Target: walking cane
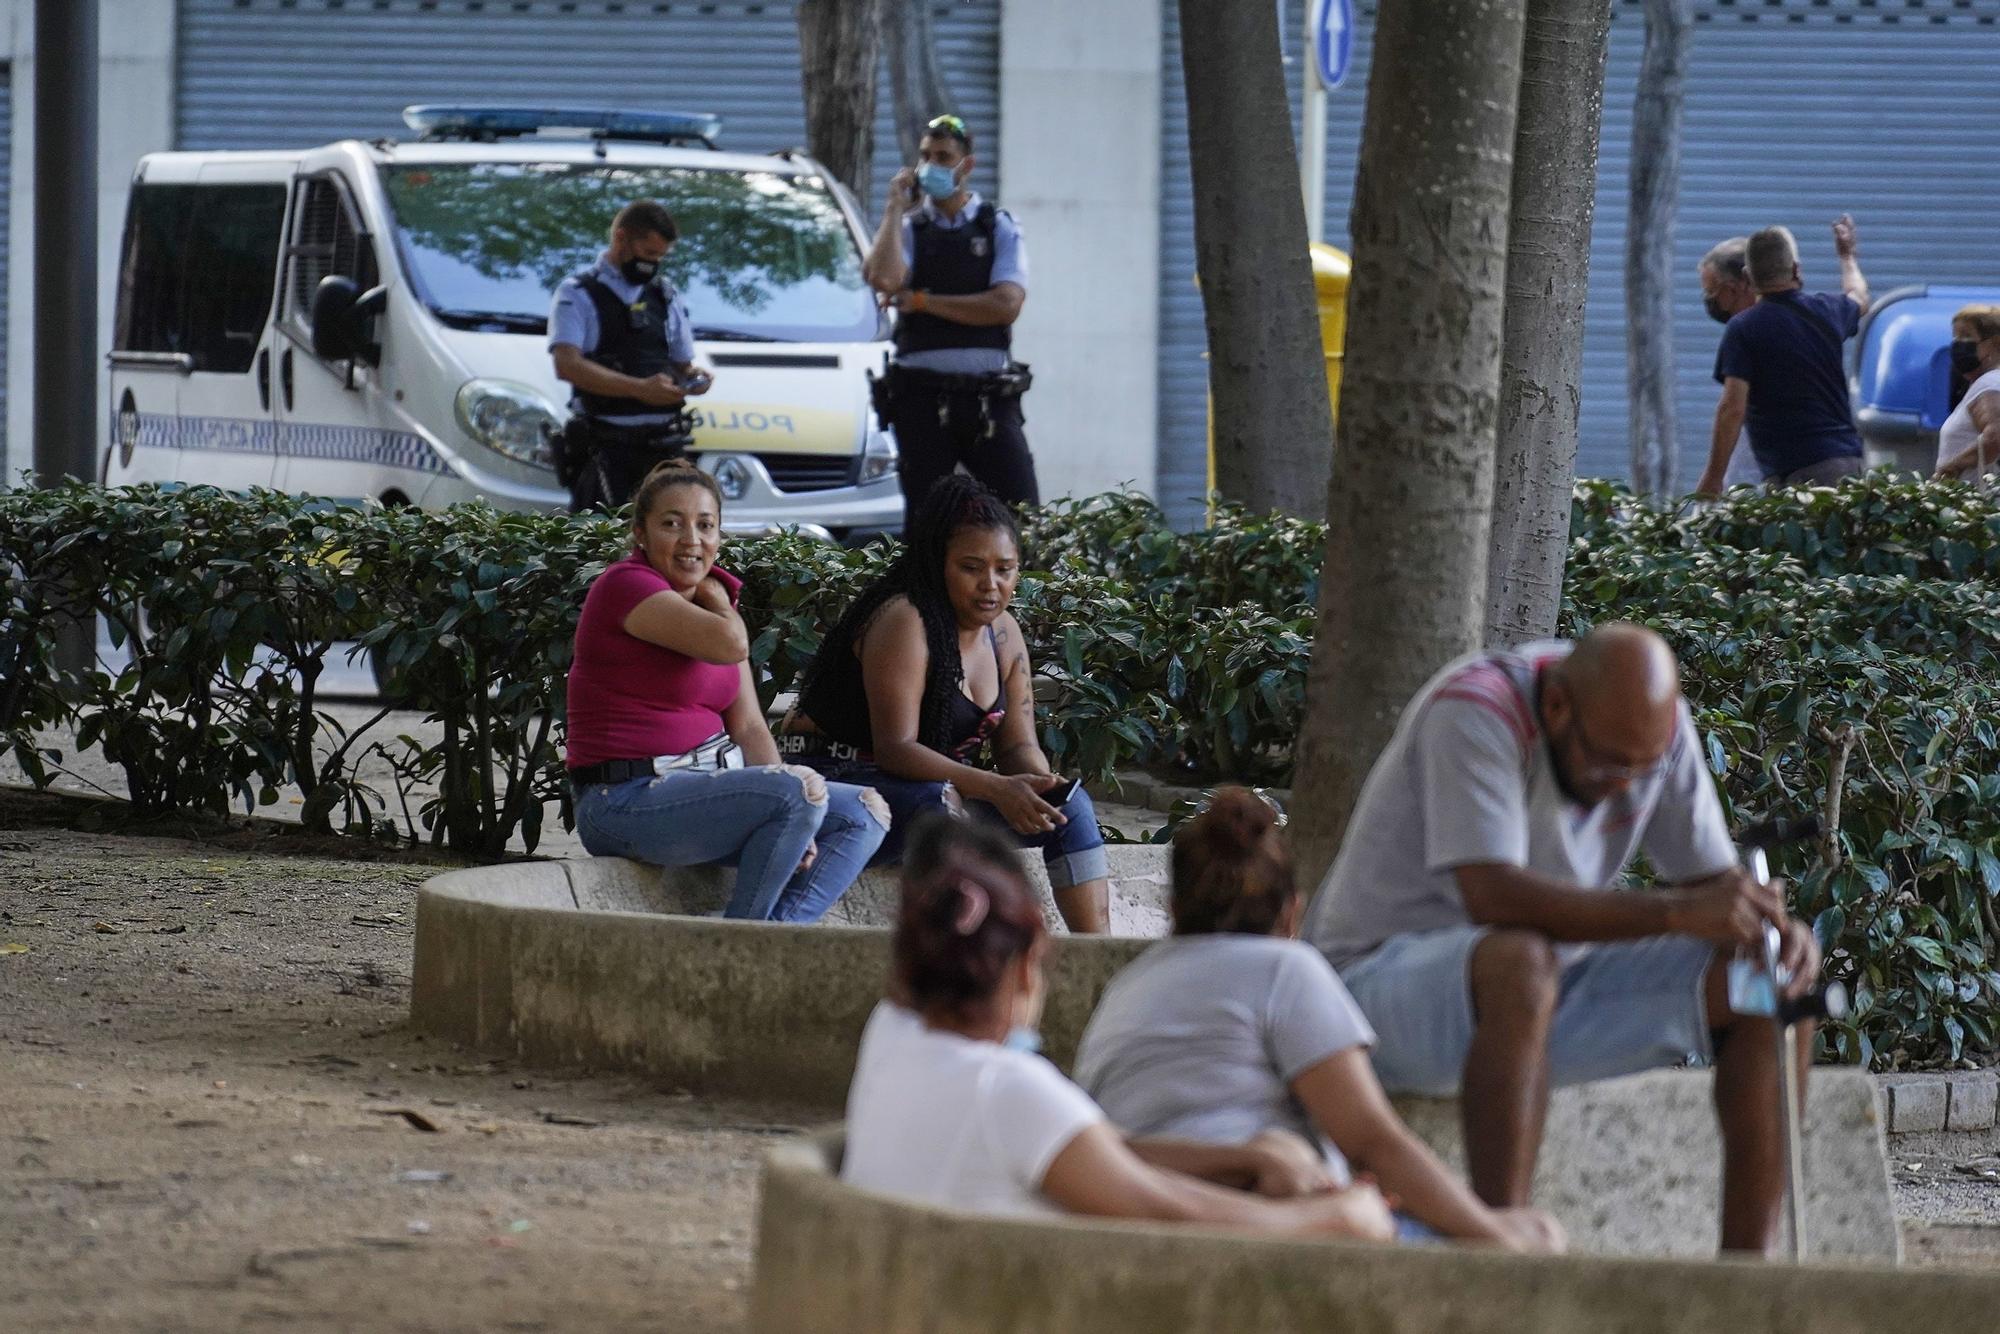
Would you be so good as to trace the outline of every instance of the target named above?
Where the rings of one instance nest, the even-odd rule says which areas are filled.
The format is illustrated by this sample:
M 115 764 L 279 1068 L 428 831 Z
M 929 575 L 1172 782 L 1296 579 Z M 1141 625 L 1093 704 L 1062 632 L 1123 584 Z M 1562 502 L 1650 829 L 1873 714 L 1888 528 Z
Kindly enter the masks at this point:
M 1778 1067 L 1778 1120 L 1784 1142 L 1783 1187 L 1789 1241 L 1788 1257 L 1796 1263 L 1806 1257 L 1806 1213 L 1797 1052 L 1795 1025 L 1803 1019 L 1841 1019 L 1847 1014 L 1847 992 L 1839 981 L 1818 985 L 1789 1000 L 1783 993 L 1791 978 L 1781 963 L 1783 937 L 1778 927 L 1768 922 L 1764 924 L 1762 960 L 1739 957 L 1730 965 L 1729 1005 L 1735 1013 L 1773 1017 Z M 1816 817 L 1790 821 L 1773 820 L 1745 830 L 1741 837 L 1747 868 L 1760 884 L 1770 883 L 1768 850 L 1816 838 L 1820 826 Z

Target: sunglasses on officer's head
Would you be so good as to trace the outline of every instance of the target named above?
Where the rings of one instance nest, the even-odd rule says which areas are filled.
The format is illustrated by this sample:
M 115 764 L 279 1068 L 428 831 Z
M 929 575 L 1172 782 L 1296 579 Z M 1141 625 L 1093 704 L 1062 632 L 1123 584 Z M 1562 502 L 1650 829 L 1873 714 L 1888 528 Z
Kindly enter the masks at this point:
M 955 138 L 962 144 L 969 144 L 969 138 L 965 122 L 959 116 L 947 114 L 938 116 L 929 121 L 926 126 L 927 135 L 943 134 Z

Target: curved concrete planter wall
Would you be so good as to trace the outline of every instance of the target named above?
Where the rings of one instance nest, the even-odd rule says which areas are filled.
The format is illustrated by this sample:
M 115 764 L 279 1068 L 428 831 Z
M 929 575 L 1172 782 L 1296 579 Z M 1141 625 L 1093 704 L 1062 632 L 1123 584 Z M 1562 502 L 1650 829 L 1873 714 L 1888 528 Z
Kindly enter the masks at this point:
M 1010 1334 L 1062 1330 L 1109 1334 L 1250 1330 L 1265 1334 L 1638 1334 L 1653 1331 L 1867 1334 L 1914 1328 L 1929 1334 L 1990 1334 L 2000 1302 L 2000 1276 L 1823 1264 L 1796 1267 L 1744 1261 L 1641 1260 L 1588 1256 L 1521 1258 L 1461 1247 L 1395 1247 L 1247 1237 L 1198 1229 L 1074 1220 L 1022 1221 L 993 1219 L 909 1204 L 845 1187 L 833 1174 L 838 1141 L 829 1137 L 783 1144 L 770 1151 L 765 1169 L 751 1324 L 753 1334 Z
M 780 1099 L 836 1116 L 843 1106 L 861 1029 L 883 989 L 889 966 L 888 932 L 880 929 L 786 926 L 674 915 L 661 910 L 717 891 L 721 881 L 705 871 L 672 875 L 616 859 L 579 859 L 454 871 L 431 879 L 419 894 L 412 1007 L 415 1023 L 447 1038 L 543 1063 L 642 1072 L 669 1086 L 711 1094 Z M 1578 1248 L 1607 1253 L 1706 1256 L 1715 1247 L 1719 1152 L 1706 1074 L 1667 1071 L 1558 1092 L 1553 1098 L 1535 1198 L 1562 1219 Z M 1807 1121 L 1813 1254 L 1894 1261 L 1899 1247 L 1872 1080 L 1860 1072 L 1822 1070 L 1814 1077 Z M 1050 957 L 1050 991 L 1042 1028 L 1050 1058 L 1067 1070 L 1084 1026 L 1110 976 L 1147 946 L 1146 940 L 1058 937 Z M 1398 1104 L 1416 1131 L 1450 1160 L 1459 1156 L 1459 1106 L 1453 1101 L 1405 1100 Z

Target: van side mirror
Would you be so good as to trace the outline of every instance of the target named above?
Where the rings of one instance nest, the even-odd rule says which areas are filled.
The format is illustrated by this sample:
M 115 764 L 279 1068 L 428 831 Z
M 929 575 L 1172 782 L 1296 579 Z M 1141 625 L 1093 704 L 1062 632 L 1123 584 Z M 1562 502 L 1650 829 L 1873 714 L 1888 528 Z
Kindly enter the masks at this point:
M 310 312 L 311 337 L 314 353 L 324 361 L 360 360 L 372 365 L 380 365 L 380 344 L 368 336 L 367 322 L 386 308 L 387 288 L 378 286 L 362 294 L 353 280 L 341 275 L 329 275 L 321 280 L 315 291 Z

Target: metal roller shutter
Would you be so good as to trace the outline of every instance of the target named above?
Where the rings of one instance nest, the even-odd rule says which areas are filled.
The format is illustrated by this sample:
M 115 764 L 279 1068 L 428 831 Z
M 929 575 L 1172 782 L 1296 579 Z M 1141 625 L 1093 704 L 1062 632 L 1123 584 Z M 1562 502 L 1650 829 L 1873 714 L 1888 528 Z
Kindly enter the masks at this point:
M 720 147 L 758 153 L 805 143 L 795 5 L 791 0 L 380 0 L 180 0 L 177 144 L 188 149 L 311 146 L 343 138 L 409 137 L 399 112 L 407 104 L 440 101 L 606 104 L 714 112 L 724 119 Z M 946 78 L 978 135 L 983 180 L 998 179 L 998 0 L 942 0 L 934 5 L 934 30 Z M 886 77 L 877 133 L 876 184 L 865 204 L 871 217 L 895 167 Z
M 1691 485 L 1705 455 L 1716 393 L 1710 374 L 1719 330 L 1702 312 L 1694 269 L 1714 242 L 1773 223 L 1789 225 L 1799 235 L 1808 286 L 1834 288 L 1838 274 L 1825 224 L 1844 208 L 1861 224 L 1862 263 L 1875 293 L 1913 282 L 2000 284 L 2000 180 L 1984 164 L 1979 127 L 2000 119 L 2000 0 L 1697 0 L 1684 127 L 1681 195 L 1675 232 L 1677 405 L 1682 486 Z M 1640 0 L 1617 0 L 1612 29 L 1585 340 L 1579 473 L 1623 478 L 1628 474 L 1622 272 L 1632 100 L 1644 35 Z M 1203 327 L 1192 280 L 1194 259 L 1176 6 L 1168 5 L 1165 38 L 1160 494 L 1180 521 L 1193 521 L 1204 468 Z M 1329 99 L 1327 239 L 1344 247 L 1377 4 L 1361 3 L 1349 83 Z M 1303 0 L 1288 0 L 1285 30 L 1288 55 L 1295 55 Z M 1299 64 L 1286 66 L 1294 109 Z

